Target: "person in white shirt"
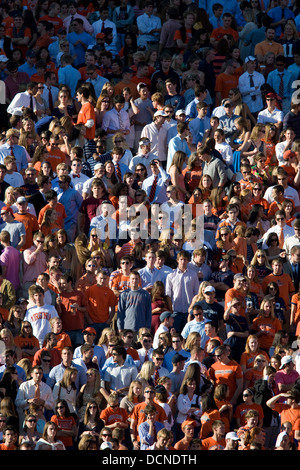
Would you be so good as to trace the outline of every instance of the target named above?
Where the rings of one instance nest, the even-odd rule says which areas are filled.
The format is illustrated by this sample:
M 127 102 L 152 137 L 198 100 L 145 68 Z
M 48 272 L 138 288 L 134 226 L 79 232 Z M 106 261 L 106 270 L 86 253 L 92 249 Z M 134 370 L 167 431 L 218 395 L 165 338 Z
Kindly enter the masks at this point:
M 285 140 L 282 141 L 277 143 L 275 147 L 275 151 L 279 166 L 285 165 L 285 161 L 283 157 L 284 152 L 292 149 L 293 143 L 295 139 L 296 135 L 294 131 L 291 127 L 289 127 L 285 129 L 284 134 Z
M 153 160 L 158 158 L 157 154 L 156 154 L 152 152 L 151 143 L 151 139 L 150 141 L 148 137 L 141 137 L 139 140 L 139 148 L 138 152 L 131 160 L 129 164 L 129 170 L 133 172 L 134 172 L 137 165 L 142 163 L 146 168 L 147 172 L 147 176 L 151 174 L 151 163 Z
M 44 303 L 44 290 L 40 286 L 36 285 L 32 285 L 28 290 L 29 298 L 35 305 L 27 310 L 23 321 L 29 321 L 32 326 L 34 335 L 39 341 L 41 349 L 43 346 L 43 341 L 46 334 L 51 331 L 51 326 L 50 322 L 51 318 L 58 317 L 57 309 L 52 305 L 48 305 Z
M 82 164 L 82 160 L 79 158 L 73 158 L 71 162 L 71 170 L 70 174 L 72 181 L 73 187 L 82 195 L 83 195 L 83 191 L 84 183 L 86 183 L 89 179 L 89 177 L 82 173 L 83 166 Z
M 109 12 L 108 6 L 103 6 L 99 7 L 100 19 L 95 22 L 92 24 L 93 30 L 93 34 L 95 38 L 97 34 L 102 32 L 104 28 L 105 29 L 108 28 L 112 28 L 113 36 L 113 44 L 116 45 L 118 39 L 116 26 L 112 21 L 108 20 Z
M 225 140 L 225 134 L 223 130 L 218 128 L 214 133 L 215 145 L 215 149 L 221 154 L 223 161 L 227 166 L 232 165 L 233 161 L 233 153 L 232 148 Z
M 142 188 L 146 193 L 148 197 L 150 204 L 157 203 L 161 204 L 166 202 L 168 198 L 167 197 L 166 188 L 170 181 L 170 177 L 165 171 L 162 167 L 160 161 L 157 159 L 155 159 L 150 162 L 150 170 L 152 175 L 145 179 L 142 184 Z M 153 186 L 155 178 L 157 178 L 155 189 L 151 195 L 151 190 Z M 153 199 L 151 198 L 153 194 Z
M 263 103 L 261 90 L 261 86 L 265 83 L 265 79 L 263 75 L 255 70 L 257 65 L 256 58 L 252 56 L 248 56 L 244 61 L 246 65 L 246 72 L 239 77 L 238 87 L 243 98 L 243 102 L 247 104 L 251 113 L 255 114 L 263 109 Z
M 280 130 L 281 130 L 283 124 L 284 114 L 282 111 L 277 108 L 276 109 L 275 102 L 276 98 L 275 94 L 269 92 L 266 96 L 266 101 L 267 107 L 263 110 L 258 113 L 257 119 L 257 123 L 259 124 L 274 123 L 275 126 Z
M 293 246 L 300 246 L 300 219 L 296 219 L 296 220 L 293 226 L 295 233 L 295 234 L 286 238 L 284 244 L 283 248 L 286 252 L 289 257 L 291 250 Z
M 295 210 L 298 211 L 300 210 L 300 200 L 298 192 L 296 189 L 288 185 L 288 176 L 286 172 L 283 168 L 279 167 L 277 171 L 276 178 L 277 176 L 277 183 L 275 184 L 279 184 L 283 186 L 284 190 L 284 198 L 286 199 L 290 199 L 294 202 Z M 264 194 L 264 199 L 266 199 L 269 203 L 273 202 L 272 193 L 274 186 L 269 186 L 266 190 Z
M 158 44 L 160 36 L 161 26 L 161 21 L 159 17 L 153 14 L 153 10 L 154 6 L 152 1 L 148 0 L 144 6 L 144 14 L 137 17 L 137 24 L 138 30 L 137 43 L 138 47 L 146 47 L 146 49 L 153 44 Z
M 151 143 L 152 151 L 161 162 L 167 161 L 167 135 L 168 129 L 164 125 L 168 114 L 162 110 L 154 112 L 153 121 L 151 124 L 147 124 L 142 130 L 141 137 L 147 137 Z
M 117 240 L 117 224 L 115 220 L 110 216 L 115 212 L 114 208 L 112 204 L 109 200 L 104 200 L 97 209 L 97 215 L 91 219 L 90 226 L 90 233 L 92 229 L 96 229 L 99 239 L 103 242 L 108 238 L 111 240 Z
M 19 418 L 21 427 L 22 425 L 25 411 L 28 410 L 31 403 L 42 406 L 46 409 L 50 411 L 54 409 L 55 405 L 52 390 L 49 385 L 42 381 L 43 375 L 43 370 L 41 366 L 34 366 L 31 372 L 31 379 L 24 382 L 20 384 L 15 401 L 15 405 L 18 411 Z
M 160 316 L 160 320 L 161 324 L 160 325 L 157 329 L 154 336 L 153 343 L 153 348 L 156 349 L 159 347 L 159 337 L 161 333 L 165 332 L 169 332 L 173 329 L 174 319 L 176 315 L 169 311 L 164 311 Z
M 152 353 L 154 349 L 153 346 L 153 338 L 151 334 L 146 332 L 142 334 L 141 343 L 142 347 L 137 350 L 140 360 L 139 371 L 144 363 L 144 362 L 151 361 L 152 359 Z
M 32 108 L 35 113 L 37 106 L 36 100 L 34 96 L 37 92 L 37 88 L 38 84 L 34 82 L 30 82 L 27 84 L 27 88 L 25 92 L 20 92 L 16 94 L 9 105 L 7 109 L 8 114 L 14 115 L 18 115 L 22 116 L 24 108 Z
M 271 233 L 275 233 L 278 235 L 279 241 L 280 244 L 281 243 L 280 238 L 280 234 L 282 230 L 283 232 L 283 237 L 285 241 L 286 237 L 287 238 L 295 235 L 295 231 L 294 228 L 286 224 L 286 218 L 285 214 L 283 210 L 279 210 L 275 212 L 275 217 L 276 225 L 273 226 L 263 235 L 262 240 L 262 249 L 265 250 L 268 248 L 266 241 Z M 283 248 L 284 244 L 283 240 L 282 246 L 279 244 L 280 248 Z

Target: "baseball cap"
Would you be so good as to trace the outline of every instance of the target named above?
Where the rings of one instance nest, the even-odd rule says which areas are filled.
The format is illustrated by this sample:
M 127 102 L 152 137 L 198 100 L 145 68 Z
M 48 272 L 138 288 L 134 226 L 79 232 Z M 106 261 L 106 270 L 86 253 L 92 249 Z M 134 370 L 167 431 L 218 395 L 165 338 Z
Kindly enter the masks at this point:
M 160 111 L 156 111 L 154 114 L 154 118 L 155 117 L 159 116 L 168 117 L 168 114 L 161 110 L 158 110 Z
M 183 114 L 186 115 L 186 114 L 185 110 L 181 109 L 179 110 L 177 110 L 175 114 L 175 116 L 179 116 Z
M 161 322 L 165 319 L 171 317 L 175 317 L 175 313 L 174 315 L 173 313 L 169 311 L 167 311 L 163 312 L 160 316 L 160 320 Z
M 295 157 L 296 155 L 296 153 L 291 150 L 288 150 L 283 153 L 283 158 L 284 160 L 288 160 L 291 157 Z
M 249 56 L 245 58 L 245 63 L 248 63 L 250 61 L 256 61 L 256 58 L 253 56 Z
M 186 420 L 183 422 L 182 421 L 181 427 L 182 431 L 184 430 L 185 426 L 189 425 L 193 425 L 195 427 L 197 423 L 196 422 L 195 420 L 188 419 Z
M 99 39 L 105 38 L 105 34 L 100 32 L 100 34 L 99 32 L 96 36 L 96 39 L 101 38 Z
M 275 100 L 276 96 L 274 93 L 268 93 L 267 95 L 266 93 L 266 98 L 274 98 Z
M 225 439 L 240 440 L 236 432 L 228 432 L 225 437 Z
M 99 168 L 104 168 L 104 164 L 102 163 L 98 163 L 94 166 L 94 170 L 101 169 Z
M 281 364 L 279 368 L 280 369 L 281 369 L 287 364 L 291 362 L 293 362 L 293 357 L 290 355 L 286 355 L 288 356 L 284 356 L 281 360 Z
M 215 292 L 215 288 L 212 286 L 208 286 L 204 289 L 204 293 L 211 292 Z
M 244 280 L 245 278 L 245 277 L 242 273 L 238 273 L 234 275 L 233 279 L 236 280 Z
M 7 62 L 9 60 L 6 56 L 2 54 L 1 56 L 0 54 L 0 62 Z
M 6 206 L 5 206 L 1 208 L 1 215 L 3 212 L 7 212 L 7 211 L 11 213 L 12 217 L 14 214 L 14 213 L 12 209 L 10 208 L 12 207 Z
M 16 203 L 19 204 L 27 202 L 26 198 L 23 196 L 21 196 L 17 198 Z
M 112 449 L 112 443 L 110 442 L 103 442 L 100 447 L 100 450 L 111 449 Z
M 96 334 L 97 334 L 95 329 L 91 327 L 88 327 L 83 330 L 82 331 L 83 334 L 86 332 L 93 334 L 96 336 Z
M 134 70 L 133 69 L 129 67 L 125 67 L 122 72 L 123 73 L 134 73 Z
M 188 359 L 182 355 L 178 353 L 175 353 L 175 354 L 172 358 L 171 362 L 174 364 L 175 364 L 182 361 L 186 361 Z

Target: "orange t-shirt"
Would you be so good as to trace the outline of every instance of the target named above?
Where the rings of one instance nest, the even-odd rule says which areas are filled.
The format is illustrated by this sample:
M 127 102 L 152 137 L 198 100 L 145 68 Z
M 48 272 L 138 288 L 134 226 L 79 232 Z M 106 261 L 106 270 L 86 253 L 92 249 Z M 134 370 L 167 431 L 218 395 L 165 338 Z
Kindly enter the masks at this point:
M 215 90 L 216 92 L 220 92 L 221 96 L 221 99 L 224 99 L 228 97 L 228 92 L 229 94 L 230 89 L 235 88 L 238 86 L 238 81 L 239 77 L 235 75 L 229 75 L 224 72 L 220 74 L 219 74 L 216 79 Z
M 225 439 L 219 440 L 221 441 L 216 441 L 213 437 L 209 437 L 207 438 L 202 440 L 202 450 L 224 450 L 225 446 L 226 448 L 226 443 Z
M 174 448 L 176 450 L 189 450 L 190 446 L 190 442 L 184 438 L 175 443 Z
M 25 59 L 25 56 L 28 49 L 28 46 L 26 45 L 21 45 L 17 44 L 19 45 L 14 46 L 14 48 L 19 48 L 22 53 L 23 58 Z M 5 34 L 9 37 L 11 38 L 15 38 L 15 36 L 13 34 L 13 27 L 9 27 L 11 28 L 8 28 Z M 23 38 L 27 37 L 31 38 L 32 37 L 30 28 L 26 27 L 25 28 Z
M 249 369 L 245 372 L 244 377 L 245 380 L 249 381 L 248 387 L 252 388 L 257 380 L 261 379 L 263 376 L 263 371 L 260 371 L 253 368 Z
M 62 228 L 64 227 L 64 221 L 67 216 L 66 213 L 64 205 L 58 202 L 54 209 L 55 210 L 57 215 L 56 222 L 59 227 Z M 51 209 L 51 205 L 47 204 L 40 211 L 38 217 L 38 224 L 41 225 L 44 215 L 45 212 L 49 209 Z
M 216 409 L 209 412 L 204 412 L 201 416 L 201 428 L 199 434 L 199 439 L 203 439 L 207 438 L 212 431 L 212 426 L 213 422 L 217 420 L 221 420 L 221 416 L 219 411 L 220 410 Z
M 63 332 L 62 333 L 56 334 L 57 344 L 54 348 L 58 350 L 58 351 L 62 351 L 63 348 L 67 346 L 72 346 L 71 340 L 69 335 L 67 333 Z
M 55 423 L 58 427 L 58 431 L 62 430 L 65 431 L 71 431 L 74 425 L 75 426 L 76 424 L 75 419 L 71 416 L 64 418 L 58 417 L 57 415 L 53 415 L 50 420 Z M 71 447 L 73 444 L 73 440 L 71 436 L 59 436 L 59 440 L 67 447 Z
M 104 421 L 105 425 L 109 425 L 113 424 L 117 422 L 124 423 L 126 423 L 128 419 L 128 415 L 127 411 L 123 408 L 117 407 L 119 408 L 114 409 L 109 406 L 103 410 L 102 411 L 100 415 L 100 418 Z
M 268 350 L 272 345 L 274 338 L 276 332 L 281 330 L 282 326 L 280 320 L 277 318 L 258 316 L 252 321 L 252 325 L 251 329 L 258 332 L 259 331 L 268 332 L 268 334 L 263 334 L 258 337 L 259 345 L 262 349 Z
M 58 148 L 52 150 L 50 147 L 47 147 L 48 156 L 47 157 L 46 161 L 50 163 L 52 170 L 52 171 L 56 173 L 56 168 L 58 164 L 67 162 L 66 161 L 66 156 L 64 152 L 63 152 Z
M 295 335 L 298 336 L 300 333 L 300 321 L 299 323 L 300 317 L 300 297 L 298 293 L 296 294 L 294 294 L 291 299 L 291 304 L 295 305 L 296 307 L 296 311 L 294 315 L 294 323 L 296 326 L 296 331 Z
M 37 231 L 39 231 L 39 226 L 37 220 L 37 218 L 33 215 L 29 213 L 23 214 L 16 213 L 14 214 L 15 220 L 16 220 L 23 223 L 25 227 L 26 235 L 26 239 L 25 243 L 21 249 L 22 252 L 26 249 L 30 248 L 33 244 L 33 233 Z
M 82 106 L 78 114 L 77 123 L 78 124 L 86 124 L 88 120 L 92 120 L 94 121 L 94 125 L 90 128 L 86 128 L 86 138 L 88 139 L 92 139 L 95 137 L 96 121 L 95 111 L 94 108 L 90 102 L 85 102 Z
M 214 29 L 211 34 L 211 38 L 215 39 L 218 41 L 223 38 L 223 36 L 228 34 L 232 35 L 235 40 L 235 42 L 237 42 L 239 38 L 238 32 L 232 28 L 225 29 L 225 28 L 221 26 L 219 27 Z
M 291 408 L 289 405 L 281 403 L 275 403 L 274 408 L 274 410 L 280 414 L 280 418 L 281 424 L 287 421 L 289 421 L 292 425 L 294 431 L 294 426 L 296 423 L 300 418 L 300 405 L 296 405 L 299 407 L 295 408 Z M 297 423 L 298 427 L 299 423 Z
M 137 436 L 138 441 L 139 440 L 139 436 L 138 435 L 137 430 L 140 424 L 146 421 L 146 417 L 144 413 L 144 410 L 146 406 L 147 406 L 145 402 L 144 402 L 137 404 L 134 408 L 130 416 L 131 420 L 135 421 L 134 425 Z M 162 423 L 167 420 L 167 416 L 165 410 L 159 405 L 155 402 L 153 402 L 154 406 L 156 407 L 157 411 L 156 421 Z
M 110 288 L 106 287 L 105 286 L 101 287 L 96 284 L 88 288 L 85 292 L 88 302 L 88 307 L 89 315 L 93 323 L 106 323 L 109 317 L 109 307 L 115 307 L 118 303 L 118 299 Z
M 26 358 L 30 360 L 30 362 L 33 362 L 33 355 L 25 354 L 22 349 L 31 350 L 37 347 L 39 349 L 41 348 L 40 347 L 38 339 L 34 336 L 26 338 L 26 337 L 17 336 L 13 339 L 15 340 L 15 345 L 18 347 L 22 350 L 22 358 Z
M 244 426 L 246 425 L 246 421 L 245 417 L 248 411 L 254 409 L 252 410 L 256 410 L 259 414 L 259 421 L 261 421 L 262 420 L 264 416 L 263 409 L 260 405 L 255 403 L 251 404 L 241 403 L 243 404 L 238 405 L 235 411 L 234 416 L 235 419 L 240 419 L 240 426 Z
M 243 379 L 243 374 L 241 366 L 237 362 L 233 361 L 229 361 L 229 363 L 225 365 L 218 361 L 218 362 L 212 364 L 209 370 L 209 377 L 214 381 L 215 385 L 226 383 L 229 388 L 229 393 L 228 400 L 231 400 L 236 390 L 236 380 Z
M 43 21 L 45 20 L 50 23 L 54 25 L 55 35 L 57 34 L 58 29 L 62 28 L 64 27 L 63 20 L 59 17 L 52 17 L 48 15 L 45 15 L 38 19 L 40 20 L 37 21 Z
M 245 316 L 246 304 L 245 299 L 245 295 L 239 291 L 233 288 L 231 288 L 226 291 L 224 299 L 225 303 L 225 308 L 224 306 L 225 311 L 229 306 L 230 301 L 231 302 L 233 298 L 238 298 L 241 303 L 240 316 L 241 314 L 244 318 Z
M 266 292 L 267 286 L 270 282 L 277 283 L 277 284 L 279 288 L 279 296 L 284 300 L 286 308 L 287 307 L 288 307 L 290 303 L 290 294 L 293 294 L 295 291 L 295 287 L 291 278 L 289 274 L 283 273 L 280 275 L 275 275 L 271 273 L 263 279 L 262 284 L 262 288 L 264 292 Z
M 269 357 L 267 353 L 265 351 L 259 350 L 260 351 L 247 353 L 248 352 L 243 352 L 240 359 L 240 365 L 246 367 L 246 369 L 251 369 L 253 366 L 255 358 L 258 354 L 260 354 L 264 355 L 267 361 L 269 361 Z

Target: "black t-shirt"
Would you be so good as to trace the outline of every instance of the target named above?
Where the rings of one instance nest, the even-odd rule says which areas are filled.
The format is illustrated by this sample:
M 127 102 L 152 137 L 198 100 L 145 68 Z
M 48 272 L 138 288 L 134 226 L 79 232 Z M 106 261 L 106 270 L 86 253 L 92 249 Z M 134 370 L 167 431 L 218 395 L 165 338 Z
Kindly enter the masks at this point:
M 224 310 L 223 306 L 222 306 L 216 302 L 211 303 L 213 304 L 209 304 L 204 300 L 200 301 L 200 303 L 203 310 L 203 314 L 205 319 L 213 321 L 217 323 L 218 323 L 223 320 Z

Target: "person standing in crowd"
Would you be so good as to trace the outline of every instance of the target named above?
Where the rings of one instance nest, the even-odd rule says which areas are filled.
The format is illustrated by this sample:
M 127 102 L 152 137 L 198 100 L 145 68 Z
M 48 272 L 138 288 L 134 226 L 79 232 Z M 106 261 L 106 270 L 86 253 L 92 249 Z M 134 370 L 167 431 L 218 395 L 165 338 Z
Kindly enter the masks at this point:
M 299 77 L 299 3 L 292 1 L 214 1 L 169 0 L 165 2 L 85 1 L 10 0 L 0 5 L 0 306 L 0 343 L 5 345 L 0 377 L 0 450 L 24 450 L 35 425 L 29 420 L 36 415 L 38 432 L 45 426 L 42 442 L 53 449 L 61 439 L 72 452 L 87 448 L 119 450 L 252 450 L 297 449 L 299 437 L 299 292 L 300 207 L 299 96 L 295 86 Z M 20 429 L 12 430 L 5 421 L 9 422 L 13 404 Z M 198 433 L 200 414 L 212 434 Z M 238 407 L 240 424 L 235 422 L 233 409 L 248 398 L 247 407 Z M 130 406 L 129 416 L 121 411 L 125 400 Z M 136 378 L 140 379 L 140 391 L 132 392 Z M 71 419 L 63 401 L 72 402 Z M 67 383 L 68 368 L 76 368 Z M 53 358 L 58 349 L 62 358 Z

